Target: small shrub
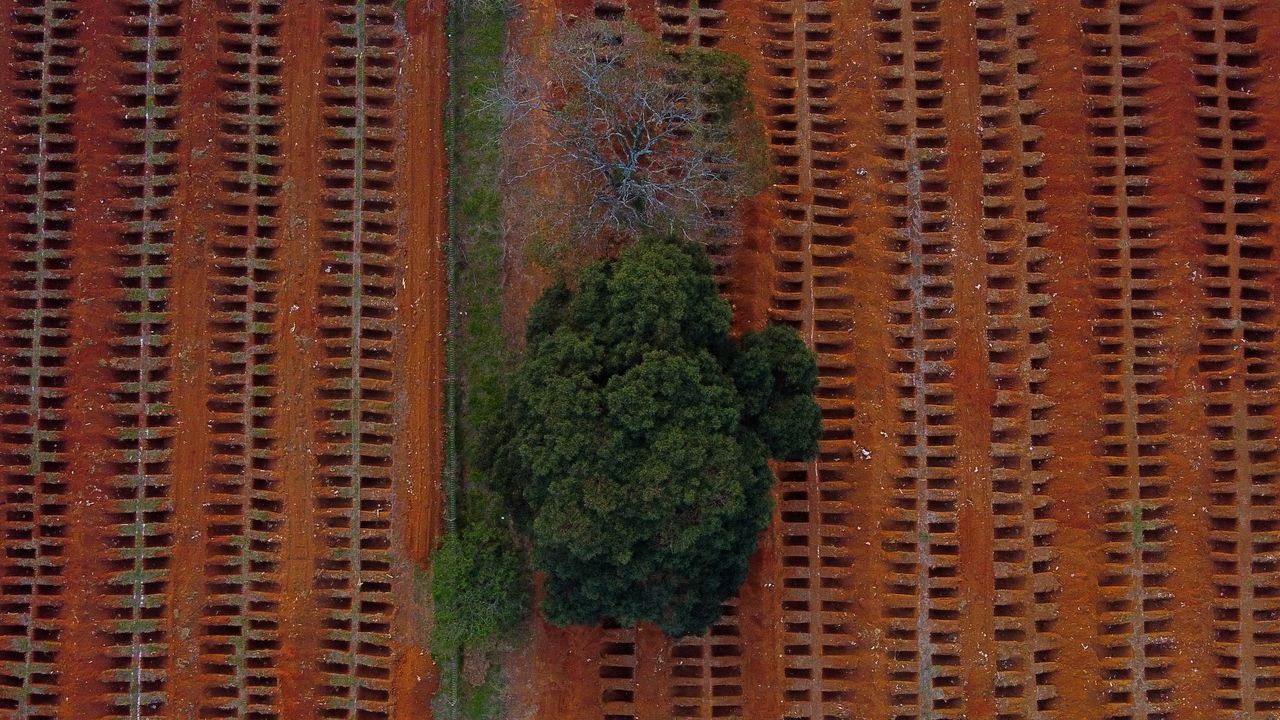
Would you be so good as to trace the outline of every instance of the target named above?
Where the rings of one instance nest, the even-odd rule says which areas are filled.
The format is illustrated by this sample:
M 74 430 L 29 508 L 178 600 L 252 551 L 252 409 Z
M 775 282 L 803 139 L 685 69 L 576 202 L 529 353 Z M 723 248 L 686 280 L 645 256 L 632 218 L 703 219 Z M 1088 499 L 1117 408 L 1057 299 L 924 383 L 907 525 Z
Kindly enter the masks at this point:
M 711 133 L 722 154 L 734 159 L 741 196 L 752 195 L 766 188 L 771 181 L 766 134 L 757 114 L 748 83 L 749 65 L 743 58 L 720 50 L 692 47 L 673 53 L 681 69 L 691 87 L 700 88 L 708 112 L 700 131 Z
M 702 48 L 690 48 L 672 52 L 691 86 L 700 88 L 709 110 L 707 120 L 718 123 L 730 122 L 740 112 L 750 112 L 752 105 L 747 83 L 748 65 L 744 59 L 721 51 Z
M 448 535 L 433 557 L 432 593 L 435 624 L 432 636 L 432 650 L 439 658 L 463 647 L 486 649 L 510 634 L 526 615 L 530 601 L 523 560 L 508 531 L 496 522 L 483 520 L 466 525 L 461 532 Z

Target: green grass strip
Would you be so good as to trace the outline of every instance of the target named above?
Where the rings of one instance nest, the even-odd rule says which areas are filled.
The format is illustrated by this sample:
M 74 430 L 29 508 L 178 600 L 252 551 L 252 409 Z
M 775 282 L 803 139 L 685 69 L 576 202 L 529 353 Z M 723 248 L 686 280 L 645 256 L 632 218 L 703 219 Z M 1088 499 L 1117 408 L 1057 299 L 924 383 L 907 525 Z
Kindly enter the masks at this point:
M 448 320 L 446 351 L 445 523 L 447 532 L 458 531 L 462 490 L 462 451 L 475 437 L 467 431 L 476 427 L 486 414 L 499 411 L 501 404 L 501 381 L 507 363 L 502 329 L 502 246 L 499 184 L 501 123 L 496 111 L 482 103 L 501 82 L 507 23 L 507 13 L 486 7 L 486 3 L 452 2 L 447 16 L 449 89 L 445 111 L 445 146 L 449 161 L 448 234 L 447 252 Z M 455 720 L 489 715 L 488 691 L 482 692 L 483 700 L 463 692 L 462 655 L 457 652 L 441 662 L 441 689 L 434 709 L 439 720 Z M 466 385 L 466 407 L 461 406 Z

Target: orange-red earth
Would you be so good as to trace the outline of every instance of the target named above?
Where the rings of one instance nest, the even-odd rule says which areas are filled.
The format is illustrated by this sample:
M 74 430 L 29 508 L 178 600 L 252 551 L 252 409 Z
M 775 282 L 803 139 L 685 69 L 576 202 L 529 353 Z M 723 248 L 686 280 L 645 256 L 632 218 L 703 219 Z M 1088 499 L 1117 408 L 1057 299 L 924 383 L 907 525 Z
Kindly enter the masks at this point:
M 531 0 L 513 28 L 512 51 L 532 54 L 560 15 L 631 18 L 676 46 L 718 47 L 744 57 L 772 159 L 771 187 L 740 207 L 746 234 L 715 261 L 740 330 L 772 321 L 793 325 L 818 354 L 825 428 L 817 461 L 777 466 L 776 510 L 742 589 L 706 636 L 671 641 L 650 627 L 559 629 L 537 621 L 530 646 L 511 658 L 511 717 L 553 720 L 928 718 L 1265 718 L 1280 714 L 1280 427 L 1280 330 L 1276 168 L 1280 166 L 1280 5 L 1250 0 Z M 442 3 L 431 0 L 113 0 L 0 0 L 6 66 L 0 76 L 3 252 L 0 256 L 0 546 L 0 718 L 424 718 L 437 681 L 427 649 L 426 573 L 442 524 L 446 168 L 442 119 L 448 77 Z M 513 255 L 511 326 L 543 282 Z

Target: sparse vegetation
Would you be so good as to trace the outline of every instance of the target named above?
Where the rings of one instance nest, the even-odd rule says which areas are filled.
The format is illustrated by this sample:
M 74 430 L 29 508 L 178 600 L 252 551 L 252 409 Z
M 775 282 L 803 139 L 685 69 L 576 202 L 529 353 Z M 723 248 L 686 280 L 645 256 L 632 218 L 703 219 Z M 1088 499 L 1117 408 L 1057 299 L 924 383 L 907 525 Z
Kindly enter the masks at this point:
M 466 10 L 454 10 L 459 14 L 457 79 L 459 107 L 455 116 L 458 160 L 453 170 L 456 217 L 454 231 L 459 253 L 457 288 L 462 316 L 460 362 L 463 379 L 462 443 L 464 456 L 470 457 L 481 440 L 477 428 L 487 425 L 500 409 L 505 393 L 502 383 L 512 364 L 501 322 L 504 295 L 502 286 L 503 250 L 500 185 L 501 159 L 498 147 L 502 121 L 494 107 L 479 100 L 489 96 L 500 83 L 506 32 L 506 15 L 500 2 L 482 2 Z
M 513 198 L 529 198 L 519 214 L 527 217 L 536 257 L 555 269 L 576 269 L 576 260 L 598 256 L 613 245 L 629 242 L 644 234 L 673 234 L 700 242 L 725 242 L 735 235 L 733 204 L 759 190 L 765 167 L 764 147 L 746 86 L 746 65 L 738 58 L 708 49 L 671 50 L 651 35 L 628 23 L 588 21 L 562 27 L 552 39 L 546 64 L 531 69 L 529 60 L 512 63 L 497 99 L 510 130 L 507 145 L 522 173 L 512 180 L 533 183 L 551 173 L 565 190 L 550 198 L 531 190 L 512 193 Z

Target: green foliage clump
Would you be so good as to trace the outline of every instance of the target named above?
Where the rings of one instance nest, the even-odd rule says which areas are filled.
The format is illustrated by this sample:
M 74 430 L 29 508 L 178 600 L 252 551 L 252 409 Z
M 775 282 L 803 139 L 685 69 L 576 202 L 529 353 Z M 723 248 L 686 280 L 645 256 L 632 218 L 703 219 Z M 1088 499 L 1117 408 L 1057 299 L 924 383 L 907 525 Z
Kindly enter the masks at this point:
M 789 328 L 772 327 L 737 344 L 729 336 L 731 310 L 715 289 L 709 263 L 699 247 L 671 240 L 647 239 L 625 250 L 618 259 L 587 266 L 575 291 L 559 285 L 546 293 L 531 313 L 527 329 L 528 350 L 513 377 L 505 414 L 482 461 L 489 481 L 505 497 L 517 521 L 532 537 L 535 566 L 546 573 L 544 614 L 557 624 L 591 624 L 608 617 L 626 625 L 650 620 L 672 636 L 701 632 L 717 619 L 720 606 L 741 585 L 759 536 L 771 516 L 769 457 L 801 459 L 813 457 L 819 430 L 814 357 Z
M 743 196 L 759 192 L 768 186 L 770 173 L 766 134 L 757 114 L 748 83 L 749 66 L 744 58 L 720 50 L 692 47 L 673 52 L 684 85 L 699 88 L 708 111 L 704 124 L 692 128 L 693 132 L 709 136 L 725 157 L 734 159 Z
M 720 123 L 730 122 L 741 113 L 750 113 L 752 109 L 751 98 L 747 84 L 748 64 L 743 58 L 722 51 L 697 47 L 672 52 L 683 72 L 686 84 L 703 89 L 704 98 L 711 111 L 708 120 Z
M 511 632 L 524 618 L 530 605 L 524 562 L 508 530 L 492 520 L 485 519 L 469 523 L 460 532 L 446 535 L 439 549 L 434 553 L 431 589 L 435 621 L 431 641 L 432 651 L 438 657 L 445 657 L 463 647 L 485 649 Z
M 764 331 L 744 337 L 741 351 L 732 369 L 736 384 L 744 395 L 744 423 L 759 435 L 773 457 L 782 460 L 801 460 L 813 457 L 817 451 L 817 443 L 821 430 L 821 413 L 812 396 L 818 384 L 817 370 L 812 353 L 794 332 L 782 326 L 770 325 Z

